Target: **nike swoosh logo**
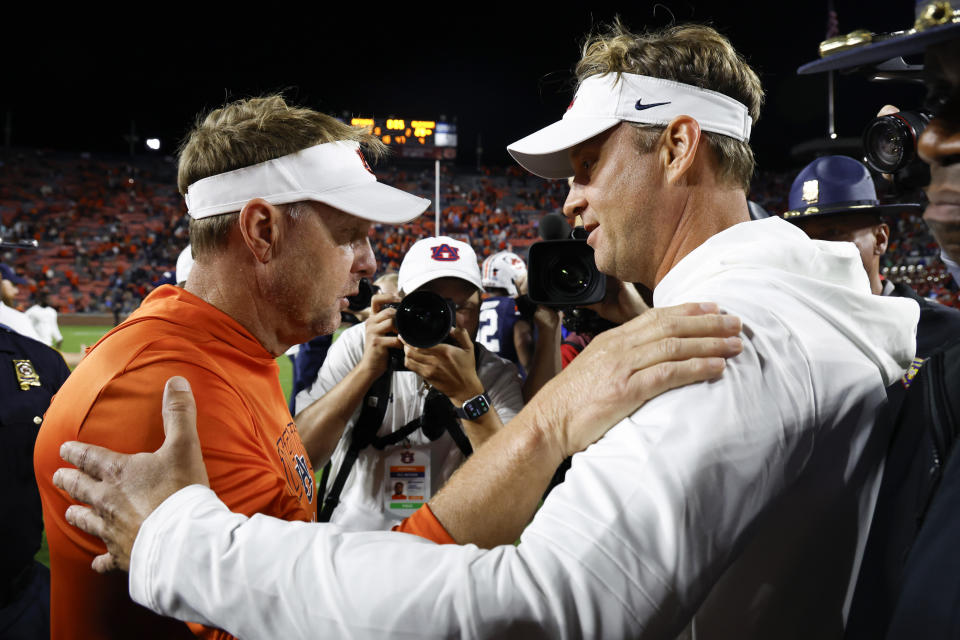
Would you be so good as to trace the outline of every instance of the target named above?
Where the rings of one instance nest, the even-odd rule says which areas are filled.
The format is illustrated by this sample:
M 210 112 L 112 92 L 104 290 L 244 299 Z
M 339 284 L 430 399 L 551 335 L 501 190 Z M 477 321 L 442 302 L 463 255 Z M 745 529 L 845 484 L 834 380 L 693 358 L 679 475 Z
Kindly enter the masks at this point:
M 672 102 L 665 102 L 646 104 L 642 104 L 642 99 L 639 99 L 635 105 L 635 109 L 639 111 L 639 110 L 643 110 L 659 106 L 670 104 Z

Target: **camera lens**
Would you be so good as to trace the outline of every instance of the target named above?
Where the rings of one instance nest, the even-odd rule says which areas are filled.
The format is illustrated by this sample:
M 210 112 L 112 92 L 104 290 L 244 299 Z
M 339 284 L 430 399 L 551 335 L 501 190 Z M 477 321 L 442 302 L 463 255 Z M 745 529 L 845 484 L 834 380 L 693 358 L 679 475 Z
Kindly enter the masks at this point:
M 917 139 L 930 121 L 930 113 L 923 111 L 911 112 L 906 111 L 876 118 L 867 125 L 863 135 L 863 144 L 866 164 L 875 171 L 892 174 L 904 168 L 916 158 Z
M 429 348 L 442 342 L 455 325 L 455 311 L 447 300 L 435 293 L 428 291 L 416 291 L 406 296 L 398 305 L 395 320 L 398 333 L 408 344 L 420 348 Z
M 551 270 L 554 275 L 553 284 L 559 293 L 566 296 L 576 296 L 581 294 L 589 287 L 591 279 L 590 267 L 584 260 L 582 256 L 567 256 L 559 256 Z
M 605 276 L 598 271 L 595 265 L 593 250 L 583 239 L 570 239 L 537 242 L 531 245 L 529 255 L 529 299 L 536 303 L 560 308 L 597 303 L 603 298 L 606 284 Z

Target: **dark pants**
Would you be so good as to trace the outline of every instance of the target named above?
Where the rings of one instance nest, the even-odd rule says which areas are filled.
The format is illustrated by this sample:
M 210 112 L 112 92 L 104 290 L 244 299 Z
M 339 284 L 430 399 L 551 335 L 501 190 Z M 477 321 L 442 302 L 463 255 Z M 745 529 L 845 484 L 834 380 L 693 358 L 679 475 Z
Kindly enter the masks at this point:
M 49 568 L 35 561 L 17 596 L 0 609 L 0 640 L 29 640 L 48 639 L 50 635 L 50 579 Z

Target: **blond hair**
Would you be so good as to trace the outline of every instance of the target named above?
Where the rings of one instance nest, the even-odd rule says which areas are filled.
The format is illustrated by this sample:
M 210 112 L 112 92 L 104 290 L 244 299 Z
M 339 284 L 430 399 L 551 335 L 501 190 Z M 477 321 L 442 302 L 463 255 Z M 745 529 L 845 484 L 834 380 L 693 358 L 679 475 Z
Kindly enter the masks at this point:
M 350 126 L 328 115 L 306 108 L 288 105 L 281 95 L 272 95 L 235 101 L 200 117 L 180 148 L 178 170 L 178 189 L 184 195 L 190 185 L 204 178 L 287 155 L 318 144 L 343 140 L 360 142 L 369 157 L 375 160 L 384 155 L 386 148 L 380 140 L 363 129 Z M 195 258 L 199 260 L 225 246 L 230 233 L 237 221 L 239 213 L 231 213 L 189 221 L 189 235 Z M 303 207 L 289 206 L 288 211 L 295 219 L 302 214 Z
M 616 17 L 604 30 L 588 37 L 583 47 L 582 57 L 575 69 L 578 84 L 591 76 L 612 73 L 631 73 L 675 81 L 722 93 L 744 104 L 755 124 L 759 117 L 764 94 L 759 78 L 725 36 L 708 26 L 692 24 L 672 26 L 661 30 L 636 34 L 629 31 Z M 753 153 L 748 143 L 720 134 L 705 131 L 704 136 L 715 155 L 719 169 L 718 177 L 743 187 L 744 191 L 748 191 L 755 164 Z M 638 130 L 638 142 L 641 152 L 652 151 L 664 127 L 645 125 L 634 125 Z

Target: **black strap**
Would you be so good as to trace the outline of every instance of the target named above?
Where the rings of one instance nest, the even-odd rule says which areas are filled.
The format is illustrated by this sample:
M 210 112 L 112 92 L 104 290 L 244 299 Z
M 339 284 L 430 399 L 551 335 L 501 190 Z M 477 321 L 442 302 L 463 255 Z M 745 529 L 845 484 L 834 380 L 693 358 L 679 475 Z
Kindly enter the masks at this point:
M 399 443 L 416 430 L 420 429 L 429 440 L 435 441 L 445 433 L 449 434 L 465 457 L 469 457 L 473 451 L 472 447 L 457 418 L 452 404 L 448 398 L 436 389 L 431 389 L 425 401 L 423 414 L 412 420 L 399 429 L 387 435 L 374 437 L 370 444 L 378 450 L 382 450 L 389 446 Z
M 329 522 L 333 512 L 339 503 L 341 492 L 361 450 L 370 444 L 385 416 L 393 373 L 388 369 L 371 386 L 364 398 L 362 410 L 351 435 L 351 441 L 339 470 L 328 495 L 325 496 L 318 518 L 318 522 Z M 330 467 L 329 462 L 324 473 L 325 478 Z
M 417 429 L 421 429 L 432 442 L 447 431 L 465 457 L 469 457 L 474 450 L 462 428 L 449 399 L 436 389 L 431 389 L 426 400 L 424 413 L 397 430 L 380 438 L 376 434 L 383 421 L 388 402 L 393 371 L 389 369 L 377 379 L 365 395 L 361 412 L 352 432 L 351 441 L 329 493 L 324 499 L 318 517 L 318 522 L 328 522 L 339 503 L 340 495 L 361 451 L 369 445 L 381 450 L 386 447 L 400 442 Z M 324 469 L 319 495 L 324 495 L 332 463 L 328 462 Z M 478 371 L 481 352 L 476 342 L 474 348 L 475 361 Z M 437 428 L 442 423 L 446 428 Z

